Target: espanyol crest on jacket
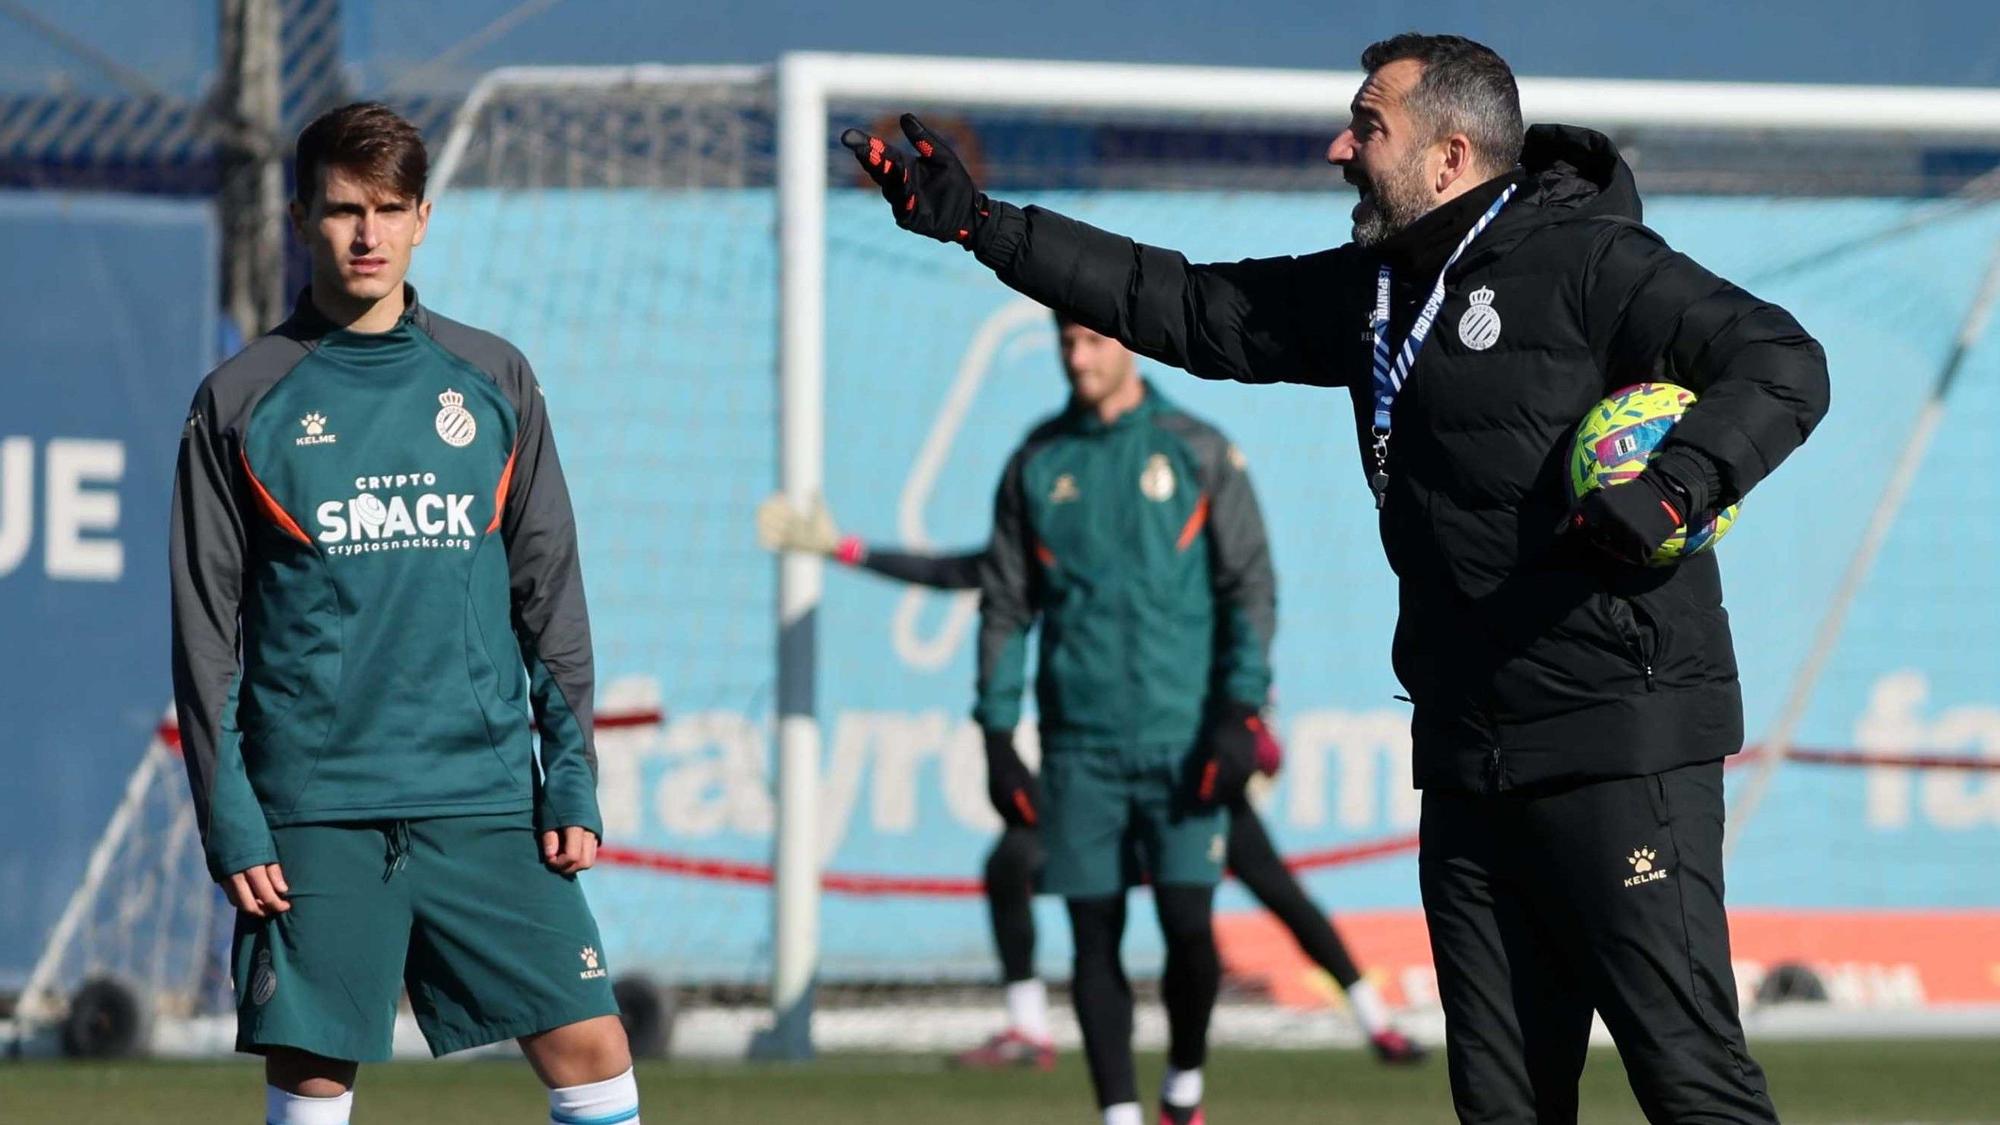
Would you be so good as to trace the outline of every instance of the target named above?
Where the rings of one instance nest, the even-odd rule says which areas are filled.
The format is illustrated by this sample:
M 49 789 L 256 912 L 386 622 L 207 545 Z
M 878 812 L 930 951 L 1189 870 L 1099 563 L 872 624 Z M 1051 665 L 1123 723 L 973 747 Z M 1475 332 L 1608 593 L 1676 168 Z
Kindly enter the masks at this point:
M 1494 292 L 1490 287 L 1481 286 L 1468 295 L 1470 305 L 1460 319 L 1458 329 L 1461 342 L 1471 350 L 1482 351 L 1490 347 L 1498 340 L 1502 326 L 1500 316 L 1493 306 Z

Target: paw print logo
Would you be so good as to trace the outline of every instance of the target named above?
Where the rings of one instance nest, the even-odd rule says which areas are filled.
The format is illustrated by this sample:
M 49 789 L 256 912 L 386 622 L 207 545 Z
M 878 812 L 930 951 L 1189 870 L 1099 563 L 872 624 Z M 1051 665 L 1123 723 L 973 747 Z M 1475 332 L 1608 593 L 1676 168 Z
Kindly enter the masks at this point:
M 1649 848 L 1643 847 L 1636 850 L 1627 858 L 1636 873 L 1643 874 L 1652 870 L 1654 866 L 1653 862 L 1657 857 L 1657 853 Z
M 599 966 L 599 954 L 593 947 L 585 946 L 579 954 L 587 970 L 596 970 Z
M 308 436 L 318 436 L 322 434 L 325 428 L 326 420 L 325 416 L 316 412 L 307 414 L 299 421 Z

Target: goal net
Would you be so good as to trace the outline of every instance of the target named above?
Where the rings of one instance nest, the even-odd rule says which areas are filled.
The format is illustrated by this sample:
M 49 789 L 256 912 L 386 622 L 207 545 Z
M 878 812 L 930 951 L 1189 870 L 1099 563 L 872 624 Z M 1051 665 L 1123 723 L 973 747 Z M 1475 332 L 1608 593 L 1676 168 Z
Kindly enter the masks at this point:
M 1353 87 L 1344 77 L 1189 72 L 1164 85 L 1150 68 L 930 61 L 968 73 L 924 92 L 898 77 L 906 60 L 818 59 L 818 74 L 848 74 L 801 100 L 820 148 L 810 216 L 779 204 L 783 117 L 774 71 L 759 69 L 504 70 L 483 80 L 437 148 L 437 212 L 412 278 L 430 306 L 518 343 L 545 386 L 577 510 L 605 715 L 663 716 L 600 730 L 607 863 L 586 878 L 613 974 L 641 973 L 679 992 L 678 1048 L 737 1054 L 766 1022 L 780 948 L 772 858 L 781 831 L 803 830 L 824 874 L 808 939 L 820 1046 L 953 1049 L 998 1028 L 997 970 L 978 878 L 999 821 L 985 805 L 979 738 L 969 721 L 974 603 L 829 567 L 813 605 L 818 775 L 806 815 L 779 816 L 779 566 L 755 544 L 754 508 L 781 483 L 781 430 L 805 445 L 782 484 L 822 492 L 844 531 L 905 549 L 972 550 L 987 538 L 991 490 L 1009 450 L 1063 395 L 1048 315 L 1001 287 L 967 253 L 899 233 L 834 137 L 847 125 L 895 138 L 895 113 L 911 109 L 954 144 L 991 195 L 1040 204 L 1203 260 L 1310 251 L 1346 240 L 1352 196 L 1322 159 Z M 1991 511 L 2000 348 L 1969 350 L 1942 428 L 1801 714 L 1787 766 L 1739 833 L 1729 875 L 1745 997 L 1824 993 L 1824 1005 L 1765 1005 L 1772 1028 L 1804 1010 L 1883 1030 L 1888 1014 L 2000 1010 L 1989 950 L 2000 941 L 2000 695 L 2000 594 Z M 1973 296 L 2000 223 L 1992 198 L 1995 138 L 1857 127 L 1841 94 L 1527 81 L 1529 118 L 1604 122 L 1636 169 L 1649 224 L 1712 270 L 1792 310 L 1828 347 L 1836 407 L 1809 445 L 1751 497 L 1722 552 L 1753 740 L 1770 727 Z M 1159 392 L 1219 425 L 1246 453 L 1272 535 L 1282 606 L 1274 659 L 1288 767 L 1259 803 L 1269 829 L 1370 975 L 1419 1030 L 1436 1031 L 1435 989 L 1416 890 L 1407 713 L 1385 659 L 1396 596 L 1379 548 L 1342 392 L 1217 386 L 1145 364 Z M 1234 886 L 1218 899 L 1227 989 L 1216 1032 L 1224 1041 L 1299 1044 L 1353 1041 L 1337 988 Z M 806 384 L 779 369 L 813 352 L 783 332 L 781 235 L 823 222 L 823 280 L 813 291 L 824 358 Z M 1039 901 L 1037 965 L 1053 983 L 1067 977 L 1067 927 L 1055 903 Z M 1125 949 L 1136 978 L 1158 972 L 1160 943 L 1137 909 Z M 1679 123 L 1616 107 L 1713 96 Z M 1075 90 L 1162 88 L 1156 105 L 1062 97 Z
M 228 1008 L 229 984 L 227 954 L 231 918 L 226 904 L 208 875 L 179 751 L 179 740 L 168 718 L 145 748 L 75 888 L 30 973 L 15 1007 L 10 1051 L 54 1049 L 84 1057 L 114 1057 L 149 1049 L 157 1026 Z

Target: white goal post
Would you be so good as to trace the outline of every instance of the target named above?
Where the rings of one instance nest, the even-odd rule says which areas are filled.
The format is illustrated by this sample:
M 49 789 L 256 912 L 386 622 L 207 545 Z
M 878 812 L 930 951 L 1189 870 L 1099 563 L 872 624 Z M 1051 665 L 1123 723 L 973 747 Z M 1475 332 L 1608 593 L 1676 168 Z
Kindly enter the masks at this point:
M 766 88 L 775 112 L 778 292 L 779 482 L 801 507 L 822 490 L 825 473 L 828 173 L 841 157 L 830 134 L 829 115 L 854 106 L 892 109 L 930 105 L 1031 111 L 1080 119 L 1158 116 L 1321 126 L 1331 141 L 1363 76 L 1354 71 L 1305 71 L 795 52 L 768 67 L 507 68 L 485 76 L 461 108 L 436 163 L 435 189 L 445 193 L 457 177 L 481 112 L 498 91 L 510 88 L 698 87 L 726 83 Z M 1527 120 L 1571 122 L 1612 132 L 1655 129 L 1749 137 L 1771 134 L 2000 139 L 2000 90 L 1522 78 L 1519 85 Z M 778 1054 L 808 1053 L 819 935 L 821 733 L 816 716 L 816 614 L 821 601 L 822 567 L 818 557 L 793 553 L 780 564 L 777 593 L 775 888 L 771 1000 L 777 1023 L 769 1045 Z M 882 239 L 904 238 L 883 214 Z

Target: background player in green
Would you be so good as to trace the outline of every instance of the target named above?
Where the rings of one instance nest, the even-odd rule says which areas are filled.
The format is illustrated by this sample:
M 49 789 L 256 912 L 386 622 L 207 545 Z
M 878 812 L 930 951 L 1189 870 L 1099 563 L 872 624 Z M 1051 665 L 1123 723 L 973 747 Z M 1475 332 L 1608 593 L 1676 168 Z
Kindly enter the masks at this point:
M 570 503 L 540 390 L 524 357 L 503 339 L 430 313 L 403 280 L 429 220 L 425 150 L 416 129 L 385 107 L 359 103 L 325 113 L 299 136 L 292 227 L 310 251 L 313 278 L 291 317 L 209 375 L 195 396 L 181 444 L 172 517 L 173 667 L 185 757 L 210 870 L 239 911 L 234 957 L 240 1049 L 266 1056 L 267 1123 L 313 1125 L 347 1121 L 358 1062 L 388 1058 L 398 995 L 404 990 L 434 1054 L 514 1037 L 549 1090 L 552 1122 L 636 1123 L 637 1093 L 597 931 L 575 875 L 593 864 L 600 830 L 592 742 L 593 657 Z
M 1040 832 L 1033 824 L 1007 824 L 983 864 L 984 889 L 1003 982 L 1008 1022 L 1004 1030 L 953 1059 L 959 1066 L 981 1069 L 1024 1067 L 1053 1069 L 1055 1053 L 1047 1016 L 1046 989 L 1034 970 L 1036 927 L 1032 904 L 1044 858 Z M 1386 1001 L 1360 971 L 1327 914 L 1307 894 L 1279 854 L 1244 791 L 1227 803 L 1226 868 L 1292 935 L 1299 948 L 1339 985 L 1376 1058 L 1388 1065 L 1421 1062 L 1426 1052 L 1394 1026 Z M 858 536 L 841 534 L 823 499 L 802 513 L 780 492 L 761 503 L 756 514 L 759 539 L 768 550 L 809 552 L 898 581 L 944 590 L 977 589 L 984 550 L 947 554 L 914 553 L 868 544 Z M 1118 341 L 1069 325 L 1071 337 L 1089 344 L 1061 349 L 1066 379 L 1078 381 L 1098 378 L 1082 365 L 1107 368 L 1116 378 L 1133 378 L 1137 358 Z M 1261 774 L 1275 776 L 1282 757 L 1273 737 L 1262 742 L 1257 765 Z
M 1178 409 L 1139 376 L 1130 351 L 1081 325 L 1058 320 L 1071 398 L 1066 410 L 1036 427 L 1010 459 L 997 491 L 992 539 L 980 563 L 981 614 L 975 719 L 985 732 L 990 798 L 1008 823 L 1038 825 L 1045 850 L 1044 889 L 1066 899 L 1074 942 L 1073 998 L 1099 1106 L 1108 1125 L 1137 1125 L 1140 1119 L 1131 1051 L 1132 994 L 1119 957 L 1128 890 L 1141 870 L 1151 882 L 1167 954 L 1162 983 L 1171 1039 L 1160 1118 L 1175 1125 L 1199 1122 L 1207 1028 L 1221 976 L 1211 925 L 1213 896 L 1226 856 L 1227 806 L 1256 770 L 1275 619 L 1274 579 L 1262 519 L 1239 453 L 1212 427 Z M 1039 628 L 1037 696 L 1043 762 L 1038 780 L 1012 746 L 1021 711 L 1028 632 Z

